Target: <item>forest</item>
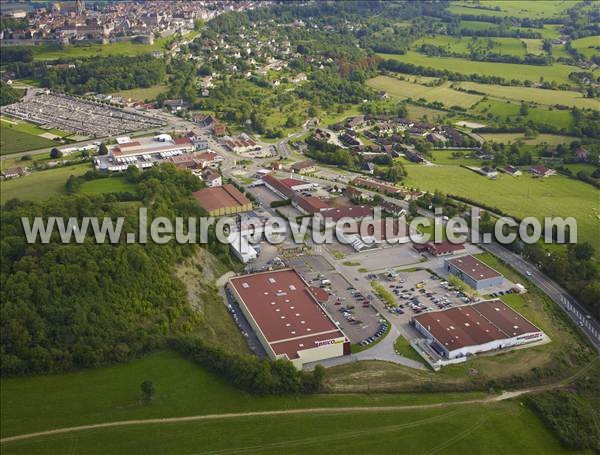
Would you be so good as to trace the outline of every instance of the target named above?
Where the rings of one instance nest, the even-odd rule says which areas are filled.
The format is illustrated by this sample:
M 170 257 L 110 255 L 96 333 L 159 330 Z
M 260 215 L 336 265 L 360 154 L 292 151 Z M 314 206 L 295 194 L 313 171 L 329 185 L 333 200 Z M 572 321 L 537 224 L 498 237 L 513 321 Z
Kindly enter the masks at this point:
M 14 72 L 16 78 L 35 78 L 39 80 L 41 85 L 56 91 L 80 94 L 91 92 L 108 93 L 136 88 L 144 88 L 163 82 L 166 75 L 166 66 L 164 60 L 154 58 L 148 55 L 130 57 L 120 56 L 98 57 L 83 59 L 68 60 L 69 68 L 53 65 L 48 65 L 44 62 L 16 63 L 9 65 L 9 69 Z
M 13 88 L 2 81 L 0 84 L 0 106 L 16 103 L 21 99 L 21 95 L 19 91 Z

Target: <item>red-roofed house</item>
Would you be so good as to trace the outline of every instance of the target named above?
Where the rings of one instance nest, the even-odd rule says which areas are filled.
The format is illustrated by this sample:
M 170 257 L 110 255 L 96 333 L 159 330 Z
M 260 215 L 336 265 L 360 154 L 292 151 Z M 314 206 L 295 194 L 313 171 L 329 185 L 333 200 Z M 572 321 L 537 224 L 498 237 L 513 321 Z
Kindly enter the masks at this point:
M 530 167 L 530 172 L 536 177 L 538 177 L 542 178 L 551 176 L 556 174 L 556 171 L 552 169 L 546 168 L 545 166 L 541 165 L 538 165 Z

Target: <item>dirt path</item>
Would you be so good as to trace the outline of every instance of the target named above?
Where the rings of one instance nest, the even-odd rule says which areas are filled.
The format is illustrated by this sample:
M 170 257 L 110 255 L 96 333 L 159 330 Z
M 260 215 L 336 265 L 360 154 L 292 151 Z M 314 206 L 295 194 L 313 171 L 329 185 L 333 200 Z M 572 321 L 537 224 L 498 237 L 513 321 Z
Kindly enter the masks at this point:
M 69 427 L 7 437 L 0 439 L 0 443 L 6 443 L 59 434 L 88 430 L 136 425 L 159 424 L 236 418 L 243 417 L 257 417 L 302 414 L 349 413 L 398 411 L 440 408 L 461 405 L 491 403 L 513 398 L 532 391 L 530 388 L 517 391 L 507 392 L 495 396 L 478 399 L 417 405 L 381 406 L 335 407 L 311 408 L 288 410 L 263 411 L 234 413 L 200 415 L 180 417 L 143 419 L 119 421 Z
M 345 413 L 404 411 L 411 410 L 442 408 L 461 405 L 478 404 L 488 404 L 516 398 L 529 393 L 537 393 L 565 386 L 591 369 L 595 362 L 591 362 L 569 377 L 555 383 L 511 391 L 505 391 L 499 395 L 491 396 L 485 398 L 459 401 L 424 404 L 389 406 L 332 407 L 318 408 L 309 408 L 288 410 L 261 411 L 234 413 L 214 414 L 164 418 L 157 418 L 117 421 L 69 427 L 0 438 L 0 443 L 6 443 L 31 439 L 39 437 L 96 429 L 137 425 L 160 424 L 237 418 L 244 417 L 259 417 L 285 415 L 310 414 Z

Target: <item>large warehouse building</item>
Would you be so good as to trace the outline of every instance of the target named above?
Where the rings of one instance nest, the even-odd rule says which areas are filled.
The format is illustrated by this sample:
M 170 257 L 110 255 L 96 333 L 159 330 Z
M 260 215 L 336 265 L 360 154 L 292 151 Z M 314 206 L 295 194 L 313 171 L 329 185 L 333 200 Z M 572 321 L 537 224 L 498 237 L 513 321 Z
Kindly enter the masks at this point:
M 193 193 L 193 194 L 199 205 L 207 211 L 210 216 L 217 216 L 230 215 L 238 213 L 245 212 L 252 210 L 252 202 L 235 187 L 231 183 L 226 185 L 207 188 L 202 189 Z
M 501 287 L 504 283 L 504 279 L 503 275 L 475 258 L 475 257 L 468 255 L 446 260 L 446 268 L 449 273 L 457 277 L 475 290 L 479 290 L 492 287 Z
M 327 314 L 311 291 L 309 286 L 294 269 L 283 269 L 240 276 L 230 279 L 229 288 L 244 314 L 271 359 L 287 358 L 298 368 L 302 368 L 302 364 L 350 354 L 350 343 L 347 337 Z
M 521 345 L 527 343 L 542 340 L 544 335 L 542 331 L 518 313 L 499 300 L 494 300 L 417 315 L 413 317 L 415 328 L 429 340 L 431 348 L 444 359 L 457 359 L 481 352 Z

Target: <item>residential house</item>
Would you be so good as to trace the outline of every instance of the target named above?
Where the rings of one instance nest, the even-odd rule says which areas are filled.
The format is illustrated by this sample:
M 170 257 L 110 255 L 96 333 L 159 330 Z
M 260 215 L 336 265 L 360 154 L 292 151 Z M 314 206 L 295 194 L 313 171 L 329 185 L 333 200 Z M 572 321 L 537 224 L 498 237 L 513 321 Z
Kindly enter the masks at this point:
M 497 178 L 498 173 L 496 168 L 487 166 L 485 166 L 480 169 L 480 173 L 485 176 L 491 179 L 493 179 Z
M 522 172 L 517 168 L 513 166 L 509 165 L 508 165 L 503 168 L 503 170 L 504 172 L 512 176 L 518 176 L 522 175 Z
M 216 171 L 210 168 L 205 168 L 201 174 L 202 179 L 208 188 L 223 186 L 222 185 L 222 178 L 220 174 Z
M 316 170 L 314 162 L 310 160 L 304 160 L 306 161 L 297 162 L 292 165 L 291 168 L 292 171 L 299 174 L 305 174 L 313 172 L 317 171 Z
M 27 174 L 27 172 L 24 168 L 20 167 L 15 167 L 17 168 L 11 168 L 4 170 L 0 173 L 0 177 L 4 180 L 6 180 L 16 178 L 23 176 Z
M 371 162 L 365 162 L 360 169 L 370 174 L 373 174 L 375 170 L 375 164 Z
M 556 171 L 552 169 L 547 168 L 543 165 L 538 165 L 530 167 L 530 172 L 536 177 L 543 178 L 551 176 L 556 174 Z

